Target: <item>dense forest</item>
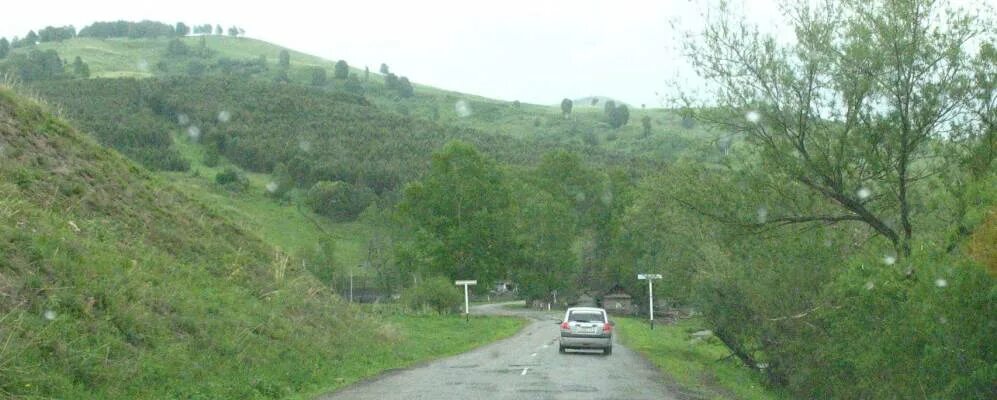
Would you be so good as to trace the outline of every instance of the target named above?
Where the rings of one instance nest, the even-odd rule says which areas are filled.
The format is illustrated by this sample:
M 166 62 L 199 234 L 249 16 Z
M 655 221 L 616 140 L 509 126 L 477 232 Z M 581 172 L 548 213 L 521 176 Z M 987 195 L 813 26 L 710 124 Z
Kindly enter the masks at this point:
M 153 78 L 136 79 L 45 78 L 29 86 L 102 142 L 155 170 L 186 171 L 194 164 L 233 164 L 217 182 L 237 182 L 244 171 L 271 175 L 274 201 L 295 203 L 337 221 L 358 221 L 387 228 L 385 237 L 370 242 L 368 260 L 380 289 L 396 294 L 438 277 L 481 280 L 482 286 L 512 280 L 527 300 L 572 299 L 583 293 L 600 294 L 616 284 L 635 296 L 644 292 L 634 274 L 659 272 L 668 278 L 654 289 L 667 306 L 696 310 L 738 363 L 764 377 L 766 383 L 801 398 L 992 398 L 997 391 L 997 308 L 997 181 L 994 83 L 997 75 L 993 22 L 922 1 L 830 4 L 827 9 L 788 6 L 785 17 L 795 25 L 795 42 L 784 45 L 735 16 L 724 13 L 685 47 L 691 63 L 716 89 L 709 101 L 687 103 L 682 121 L 704 133 L 698 138 L 654 139 L 655 121 L 644 115 L 640 133 L 624 146 L 613 140 L 579 139 L 577 132 L 621 130 L 638 111 L 608 103 L 598 119 L 575 119 L 571 100 L 515 122 L 505 112 L 525 106 L 476 100 L 473 108 L 488 118 L 467 119 L 460 102 L 441 116 L 436 98 L 381 68 L 386 80 L 374 82 L 338 64 L 332 75 L 292 67 L 286 50 L 276 60 L 223 58 L 204 46 L 171 40 Z M 509 135 L 506 130 L 540 125 L 554 116 L 552 135 Z M 180 141 L 204 149 L 204 160 L 185 159 L 175 148 Z

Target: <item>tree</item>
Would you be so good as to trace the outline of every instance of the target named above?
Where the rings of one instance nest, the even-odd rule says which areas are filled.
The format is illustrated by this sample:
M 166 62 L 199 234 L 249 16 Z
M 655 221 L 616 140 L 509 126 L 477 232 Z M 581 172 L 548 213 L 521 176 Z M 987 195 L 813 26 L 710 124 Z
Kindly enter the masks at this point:
M 348 77 L 349 73 L 349 66 L 344 60 L 340 60 L 336 62 L 334 69 L 334 77 L 337 79 L 344 80 Z
M 167 50 L 167 55 L 174 57 L 180 57 L 188 55 L 190 51 L 189 47 L 182 41 L 178 38 L 174 38 L 168 43 Z
M 314 212 L 342 221 L 353 220 L 376 199 L 376 195 L 368 188 L 364 186 L 355 186 L 346 182 L 338 181 L 333 182 L 327 181 L 319 181 L 314 184 L 307 194 L 306 203 Z
M 88 78 L 90 75 L 90 70 L 88 65 L 82 60 L 80 56 L 76 56 L 73 62 L 73 70 L 75 75 L 84 78 Z
M 38 43 L 38 36 L 34 30 L 31 30 L 21 41 L 23 45 L 32 46 Z
M 381 74 L 386 75 L 390 73 L 388 65 L 384 63 L 383 62 L 380 66 L 379 71 Z
M 288 68 L 290 64 L 290 55 L 289 53 L 286 49 L 282 49 L 279 54 L 278 59 L 278 66 L 282 68 Z
M 419 246 L 425 252 L 430 272 L 444 275 L 452 279 L 476 279 L 485 287 L 505 275 L 510 256 L 515 248 L 510 212 L 512 199 L 503 175 L 494 163 L 483 156 L 472 146 L 455 140 L 433 155 L 429 172 L 422 180 L 409 184 L 404 191 L 403 199 L 399 205 L 399 211 L 413 223 L 418 233 Z
M 716 92 L 717 112 L 700 114 L 701 119 L 744 136 L 751 150 L 760 155 L 752 170 L 786 184 L 775 189 L 785 192 L 801 186 L 811 197 L 810 201 L 787 204 L 765 224 L 836 223 L 860 223 L 890 242 L 899 256 L 911 255 L 917 215 L 915 188 L 924 178 L 940 172 L 945 166 L 936 160 L 938 143 L 950 127 L 961 125 L 967 109 L 961 83 L 970 78 L 972 58 L 966 54 L 965 44 L 985 30 L 980 20 L 958 13 L 949 17 L 939 3 L 923 1 L 836 2 L 813 8 L 804 3 L 786 10 L 795 25 L 796 42 L 786 46 L 744 22 L 722 17 L 707 27 L 700 41 L 686 43 L 687 54 L 699 72 L 721 88 Z
M 607 102 L 608 116 L 608 120 L 610 124 L 614 129 L 619 128 L 627 124 L 629 117 L 629 111 L 628 107 L 624 104 L 610 108 L 608 108 L 608 105 L 613 102 Z
M 2 59 L 6 58 L 9 53 L 11 48 L 10 44 L 6 38 L 4 37 L 5 38 L 0 38 L 0 59 Z
M 536 299 L 551 300 L 555 291 L 563 298 L 569 296 L 577 277 L 576 260 L 571 248 L 576 239 L 576 216 L 573 212 L 572 206 L 557 198 L 542 188 L 530 185 L 520 184 L 516 191 L 518 213 L 516 227 L 518 246 L 521 255 L 513 274 L 519 290 L 519 295 L 529 300 Z
M 312 73 L 311 84 L 314 86 L 324 86 L 327 81 L 327 73 L 325 69 L 321 67 L 312 67 Z
M 412 97 L 414 95 L 414 91 L 413 87 L 408 78 L 403 76 L 399 79 L 398 86 L 398 92 L 401 97 L 406 98 Z
M 214 34 L 217 35 L 223 35 L 224 31 L 221 25 L 216 25 Z
M 369 67 L 365 66 L 364 71 L 364 82 L 368 82 L 369 80 L 370 72 Z
M 646 137 L 650 136 L 652 127 L 651 120 L 650 116 L 646 115 L 644 115 L 641 119 L 642 128 L 643 136 Z
M 175 28 L 176 35 L 181 36 L 185 36 L 189 34 L 190 34 L 191 30 L 185 23 L 181 22 L 177 22 Z
M 392 73 L 387 73 L 384 78 L 385 82 L 385 86 L 389 89 L 393 90 L 397 90 L 399 83 L 398 77 Z
M 235 26 L 232 26 L 228 28 L 228 35 L 233 37 L 237 37 L 242 33 L 241 29 Z
M 567 98 L 564 98 L 561 103 L 561 108 L 563 116 L 566 117 L 571 113 L 573 106 L 573 101 Z

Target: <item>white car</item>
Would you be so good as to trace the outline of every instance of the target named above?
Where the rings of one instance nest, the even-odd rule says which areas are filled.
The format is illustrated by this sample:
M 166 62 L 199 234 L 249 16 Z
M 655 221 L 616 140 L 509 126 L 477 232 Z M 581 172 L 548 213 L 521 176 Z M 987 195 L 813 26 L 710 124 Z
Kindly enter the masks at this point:
M 566 309 L 564 318 L 560 325 L 559 351 L 563 353 L 568 349 L 601 349 L 607 355 L 612 354 L 612 342 L 613 324 L 609 319 L 605 310 L 601 308 L 580 307 Z

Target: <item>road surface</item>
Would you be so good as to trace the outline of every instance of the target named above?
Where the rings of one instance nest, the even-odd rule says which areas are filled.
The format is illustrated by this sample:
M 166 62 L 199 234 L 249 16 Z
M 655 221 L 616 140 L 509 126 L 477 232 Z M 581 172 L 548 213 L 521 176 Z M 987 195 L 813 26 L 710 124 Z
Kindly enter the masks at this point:
M 560 355 L 557 344 L 559 313 L 512 309 L 493 304 L 472 307 L 472 314 L 515 315 L 528 318 L 531 323 L 516 335 L 462 354 L 404 370 L 389 373 L 377 378 L 359 383 L 321 397 L 322 400 L 357 399 L 458 399 L 462 400 L 485 399 L 649 399 L 664 400 L 680 398 L 664 385 L 662 376 L 647 360 L 616 342 L 612 356 L 605 356 L 596 351 L 570 351 Z

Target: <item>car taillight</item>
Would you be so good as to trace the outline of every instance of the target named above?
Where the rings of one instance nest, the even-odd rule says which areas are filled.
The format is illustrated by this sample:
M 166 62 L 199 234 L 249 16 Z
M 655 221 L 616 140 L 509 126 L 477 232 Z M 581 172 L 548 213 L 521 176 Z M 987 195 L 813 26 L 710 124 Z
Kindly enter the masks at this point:
M 570 330 L 569 323 L 565 321 L 560 326 L 562 330 Z
M 603 325 L 603 332 L 611 332 L 613 326 L 607 323 Z

